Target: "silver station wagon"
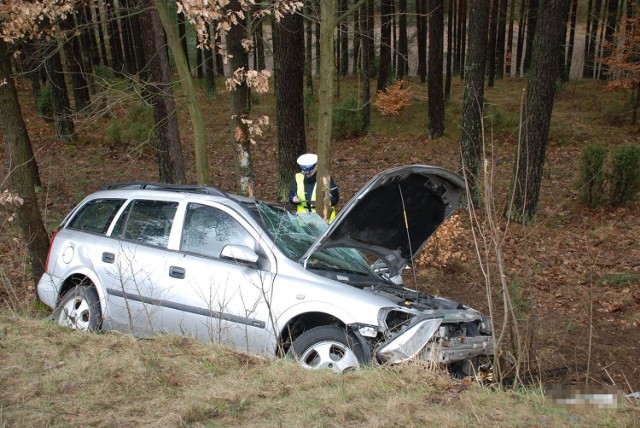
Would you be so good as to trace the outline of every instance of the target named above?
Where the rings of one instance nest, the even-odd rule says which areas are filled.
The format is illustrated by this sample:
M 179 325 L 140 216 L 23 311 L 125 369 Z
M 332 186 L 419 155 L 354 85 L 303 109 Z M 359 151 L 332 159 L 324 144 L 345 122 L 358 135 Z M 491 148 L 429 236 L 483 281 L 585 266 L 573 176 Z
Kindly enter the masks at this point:
M 271 357 L 290 356 L 307 368 L 326 368 L 341 372 L 367 364 L 392 364 L 418 359 L 448 366 L 465 374 L 493 352 L 491 319 L 466 305 L 403 287 L 401 273 L 433 233 L 457 208 L 465 186 L 460 176 L 440 168 L 423 165 L 409 165 L 388 170 L 375 176 L 349 201 L 329 227 L 317 214 L 294 214 L 277 205 L 226 193 L 214 187 L 142 183 L 115 183 L 87 197 L 64 219 L 52 242 L 45 273 L 37 286 L 40 299 L 54 310 L 53 317 L 61 325 L 80 330 L 116 330 L 143 336 L 169 332 L 227 345 L 249 353 Z

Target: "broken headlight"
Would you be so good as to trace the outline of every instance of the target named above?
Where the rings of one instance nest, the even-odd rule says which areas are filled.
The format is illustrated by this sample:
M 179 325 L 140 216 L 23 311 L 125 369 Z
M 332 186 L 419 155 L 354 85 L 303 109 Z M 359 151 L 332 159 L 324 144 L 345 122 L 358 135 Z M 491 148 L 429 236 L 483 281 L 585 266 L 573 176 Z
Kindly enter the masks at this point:
M 444 317 L 436 317 L 434 318 L 426 318 L 414 319 L 411 325 L 397 334 L 394 338 L 384 345 L 378 350 L 377 355 L 383 362 L 390 363 L 399 363 L 414 358 L 424 347 L 429 341 L 437 330 Z

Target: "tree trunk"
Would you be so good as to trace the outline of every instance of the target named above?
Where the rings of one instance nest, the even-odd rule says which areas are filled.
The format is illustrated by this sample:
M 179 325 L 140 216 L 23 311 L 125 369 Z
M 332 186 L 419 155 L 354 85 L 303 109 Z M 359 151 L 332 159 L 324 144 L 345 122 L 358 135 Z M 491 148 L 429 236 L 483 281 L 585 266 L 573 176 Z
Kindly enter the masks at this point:
M 52 106 L 56 132 L 56 137 L 61 141 L 70 141 L 75 140 L 76 134 L 69 101 L 68 92 L 66 84 L 59 51 L 55 41 L 50 41 L 47 51 L 46 68 L 47 83 L 51 90 Z
M 203 62 L 205 82 L 206 91 L 208 99 L 217 99 L 217 94 L 215 76 L 214 49 L 216 49 L 212 47 L 207 47 L 203 52 L 204 57 Z M 211 25 L 207 25 L 207 32 L 209 38 L 212 34 Z
M 376 75 L 376 67 L 375 44 L 375 4 L 374 0 L 370 0 L 366 1 L 367 7 L 366 11 L 367 23 L 366 30 L 367 38 L 371 41 L 368 45 L 369 51 L 368 55 L 369 61 L 369 77 L 373 79 Z
M 82 8 L 79 22 L 81 30 L 81 37 L 84 53 L 86 53 L 86 62 L 91 66 L 85 71 L 90 73 L 96 69 L 100 64 L 100 58 L 98 44 L 96 37 L 95 27 L 96 23 L 92 22 L 91 11 L 91 7 L 89 4 L 85 4 Z
M 493 87 L 495 78 L 496 50 L 497 22 L 498 14 L 499 0 L 492 0 L 490 8 L 489 27 L 487 61 L 487 87 Z
M 371 97 L 370 90 L 370 54 L 369 44 L 374 43 L 368 36 L 367 32 L 363 30 L 367 27 L 367 8 L 365 4 L 361 8 L 360 17 L 360 25 L 361 31 L 360 35 L 361 43 L 361 65 L 360 74 L 362 83 L 361 85 L 362 89 L 361 98 L 363 108 L 362 109 L 362 125 L 361 130 L 364 132 L 368 131 L 370 124 L 370 119 L 371 115 L 370 110 Z
M 304 14 L 303 12 L 305 28 L 305 75 L 306 87 L 313 95 L 313 83 L 312 68 L 313 60 L 312 49 L 313 21 L 310 16 L 311 10 L 311 4 L 312 0 L 305 0 L 304 5 Z
M 254 53 L 256 61 L 255 69 L 259 71 L 266 69 L 264 38 L 263 23 L 262 19 L 259 19 L 256 24 L 254 31 L 255 39 L 255 44 Z
M 500 8 L 498 14 L 496 45 L 496 50 L 495 77 L 498 79 L 504 79 L 505 57 L 505 48 L 506 26 L 508 0 L 500 0 Z
M 510 78 L 515 58 L 513 55 L 513 45 L 514 27 L 515 5 L 516 1 L 512 0 L 512 1 L 509 13 L 509 20 L 508 33 L 506 43 L 506 76 Z
M 11 191 L 17 194 L 24 202 L 16 210 L 19 226 L 28 251 L 31 262 L 31 276 L 36 283 L 44 273 L 49 246 L 49 239 L 39 211 L 33 178 L 32 171 L 37 168 L 30 141 L 22 115 L 17 94 L 11 74 L 11 58 L 4 40 L 0 37 L 0 82 L 5 81 L 5 85 L 0 85 L 0 128 L 5 150 L 5 158 L 8 162 L 8 168 L 9 174 L 8 181 Z
M 524 44 L 526 29 L 526 8 L 527 0 L 522 0 L 520 8 L 520 15 L 518 32 L 517 39 L 515 69 L 515 76 L 517 77 L 521 75 L 522 71 L 524 55 Z
M 151 7 L 151 0 L 147 0 L 147 7 L 140 17 L 142 32 L 141 36 L 146 56 L 146 61 L 149 71 L 149 80 L 146 84 L 146 89 L 150 95 L 149 99 L 154 109 L 155 132 L 156 138 L 156 151 L 160 181 L 166 183 L 182 184 L 186 183 L 186 179 L 180 141 L 175 102 L 173 97 L 171 76 L 169 62 L 165 45 L 163 30 L 157 10 Z
M 595 78 L 595 53 L 597 49 L 597 34 L 599 23 L 601 4 L 601 0 L 595 0 L 593 4 L 593 8 L 590 15 L 587 18 L 588 25 L 587 40 L 585 44 L 585 59 L 583 77 L 588 78 Z M 591 1 L 589 5 L 591 6 Z
M 427 29 L 426 0 L 416 0 L 416 32 L 418 56 L 417 74 L 421 83 L 426 82 L 427 68 Z
M 132 10 L 130 8 L 131 2 L 127 1 L 119 1 L 120 21 L 120 28 L 122 37 L 124 65 L 124 68 L 129 76 L 133 75 L 137 73 L 134 48 L 133 49 L 134 43 L 130 20 Z
M 304 54 L 304 28 L 302 15 L 296 14 L 285 14 L 279 22 L 273 22 L 274 75 L 275 85 L 277 134 L 278 142 L 278 170 L 279 174 L 278 199 L 287 202 L 291 181 L 298 169 L 296 161 L 298 157 L 306 152 L 304 99 L 303 95 L 304 85 L 303 73 L 305 61 Z
M 453 0 L 449 0 L 448 3 L 447 32 L 447 44 L 446 67 L 445 88 L 445 92 L 444 96 L 446 101 L 450 99 L 451 92 L 452 70 L 452 63 L 453 33 L 452 35 L 453 27 L 453 20 L 454 10 L 453 6 L 454 2 Z
M 393 9 L 392 0 L 381 0 L 380 7 L 381 22 L 380 37 L 380 45 L 379 49 L 380 53 L 380 58 L 377 85 L 377 91 L 385 91 L 390 78 L 391 56 L 391 17 Z
M 200 79 L 204 77 L 204 72 L 205 62 L 204 57 L 203 48 L 197 48 L 196 51 L 196 79 Z
M 144 72 L 146 64 L 145 54 L 144 49 L 141 38 L 135 36 L 142 33 L 142 31 L 139 20 L 139 13 L 132 13 L 129 19 L 129 23 L 131 27 L 132 33 L 134 36 L 132 40 L 133 46 L 133 50 L 135 62 L 135 67 L 137 75 L 144 75 Z M 137 7 L 137 3 L 133 2 L 136 6 L 133 7 Z
M 68 38 L 64 43 L 64 51 L 70 73 L 70 79 L 72 86 L 74 97 L 75 111 L 79 114 L 84 114 L 91 102 L 88 85 L 81 62 L 82 58 L 78 36 L 72 33 L 73 29 L 75 25 L 73 15 L 68 15 L 66 19 L 61 23 L 61 27 L 66 33 Z
M 335 18 L 336 0 L 320 0 L 320 76 L 318 92 L 318 145 L 317 199 L 316 203 L 318 214 L 328 221 L 331 207 L 330 198 L 330 182 L 332 161 L 331 154 L 333 106 L 333 85 L 335 68 L 333 63 L 334 55 L 334 27 L 333 23 Z
M 108 51 L 110 50 L 110 45 L 111 43 L 108 39 L 108 32 L 106 35 L 102 25 L 105 16 L 108 17 L 107 12 L 108 14 L 107 6 L 104 1 L 100 0 L 96 3 L 96 7 L 92 7 L 90 11 L 96 18 L 92 20 L 97 26 L 97 31 L 96 31 L 98 39 L 99 55 L 101 56 L 102 62 L 101 63 L 105 66 L 110 66 L 108 55 Z M 105 14 L 101 16 L 101 10 L 104 10 Z
M 315 32 L 315 46 L 316 57 L 315 55 L 316 61 L 316 76 L 320 77 L 320 63 L 319 59 L 320 55 L 320 22 L 316 20 L 314 32 Z M 319 6 L 320 2 L 320 0 L 316 0 L 316 5 Z
M 121 45 L 120 32 L 118 26 L 118 14 L 113 0 L 105 0 L 105 5 L 108 23 L 108 28 L 109 46 L 111 50 L 111 67 L 116 75 L 121 75 L 123 71 L 123 67 L 124 59 Z
M 353 43 L 353 48 L 352 55 L 353 59 L 352 64 L 352 75 L 357 76 L 361 66 L 360 57 L 361 59 L 361 41 L 362 27 L 360 23 L 360 19 L 362 8 L 360 8 L 354 11 L 353 20 L 354 24 Z
M 469 48 L 465 66 L 464 94 L 463 107 L 463 129 L 461 140 L 462 161 L 467 183 L 471 197 L 471 201 L 477 208 L 481 203 L 481 174 L 483 133 L 484 82 L 487 48 L 486 50 L 489 15 L 489 4 L 484 0 L 469 0 L 470 15 L 475 17 L 469 21 Z
M 399 0 L 398 5 L 398 51 L 397 74 L 399 81 L 409 74 L 408 61 L 408 49 L 407 26 L 407 0 Z
M 614 34 L 616 30 L 618 19 L 618 0 L 609 0 L 607 4 L 608 5 L 607 12 L 607 23 L 605 33 L 605 42 L 603 45 L 602 58 L 607 58 L 611 56 L 614 42 Z M 609 79 L 609 75 L 608 64 L 605 62 L 601 62 L 601 70 L 600 79 Z
M 526 43 L 526 47 L 525 51 L 524 58 L 523 70 L 525 74 L 529 71 L 531 62 L 531 58 L 533 51 L 533 45 L 537 24 L 537 18 L 539 11 L 539 4 L 540 0 L 529 0 L 527 11 L 527 24 Z
M 177 13 L 178 32 L 179 38 L 180 36 L 181 45 L 184 57 L 188 67 L 191 71 L 189 56 L 188 44 L 186 30 L 186 25 L 184 13 Z
M 347 19 L 343 19 L 339 24 L 340 44 L 340 65 L 339 70 L 341 76 L 345 76 L 348 74 L 349 64 L 349 33 L 348 28 L 349 28 Z M 340 0 L 341 6 L 341 11 L 346 12 L 349 4 L 349 0 Z
M 539 19 L 534 40 L 531 68 L 527 78 L 527 88 L 523 140 L 519 146 L 512 192 L 513 199 L 507 209 L 506 216 L 515 221 L 526 224 L 535 221 L 539 199 L 546 148 L 559 68 L 558 53 L 562 48 L 565 35 L 565 23 L 562 18 L 566 16 L 570 0 L 542 0 L 539 9 Z
M 466 54 L 465 56 L 466 49 L 467 37 L 466 33 L 467 29 L 467 4 L 468 0 L 461 0 L 461 8 L 459 20 L 460 20 L 460 53 L 461 51 L 460 60 L 460 78 L 464 79 L 465 70 L 465 66 Z
M 217 48 L 215 51 L 215 62 L 216 72 L 218 76 L 225 76 L 224 63 L 224 59 L 222 53 Z M 222 46 L 221 36 L 220 32 L 216 32 L 215 41 L 215 46 Z M 217 21 L 213 21 L 210 28 L 217 28 Z
M 564 75 L 566 82 L 571 78 L 571 74 L 572 60 L 574 50 L 575 42 L 576 25 L 577 15 L 577 6 L 578 0 L 570 0 L 570 14 L 569 21 L 570 29 L 568 45 L 565 63 Z
M 158 12 L 172 56 L 173 56 L 185 97 L 185 101 L 189 112 L 192 124 L 194 136 L 194 145 L 196 168 L 197 182 L 201 185 L 205 185 L 210 184 L 209 166 L 207 152 L 207 141 L 203 118 L 198 99 L 193 84 L 186 60 L 182 54 L 182 50 L 177 32 L 167 3 L 162 0 L 152 0 Z
M 429 0 L 429 20 L 428 75 L 428 103 L 429 119 L 428 132 L 430 138 L 438 138 L 444 135 L 444 118 L 445 114 L 444 107 L 443 76 L 444 10 L 444 0 Z
M 251 146 L 248 125 L 242 121 L 248 118 L 250 111 L 250 89 L 244 79 L 231 93 L 231 135 L 230 140 L 236 156 L 236 177 L 239 194 L 251 197 L 255 197 L 255 186 L 250 147 Z M 226 37 L 226 43 L 228 51 L 231 56 L 230 61 L 231 71 L 241 69 L 248 70 L 249 57 L 241 42 L 248 37 L 246 23 L 246 19 L 239 19 L 237 23 L 232 25 Z M 241 6 L 240 0 L 232 0 L 227 8 L 232 11 L 241 11 Z

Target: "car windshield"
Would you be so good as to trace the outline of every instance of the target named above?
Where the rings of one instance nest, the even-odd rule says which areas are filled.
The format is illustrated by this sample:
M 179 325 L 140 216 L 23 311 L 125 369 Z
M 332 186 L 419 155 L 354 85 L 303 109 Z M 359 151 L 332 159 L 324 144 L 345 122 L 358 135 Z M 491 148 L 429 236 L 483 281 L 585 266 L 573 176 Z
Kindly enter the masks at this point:
M 293 214 L 285 210 L 256 200 L 256 206 L 265 227 L 278 248 L 290 259 L 299 262 L 304 254 L 328 226 L 319 215 L 312 213 Z M 350 272 L 362 274 L 372 275 L 369 264 L 363 254 L 352 248 L 330 248 L 314 252 L 307 262 L 307 267 L 311 268 Z

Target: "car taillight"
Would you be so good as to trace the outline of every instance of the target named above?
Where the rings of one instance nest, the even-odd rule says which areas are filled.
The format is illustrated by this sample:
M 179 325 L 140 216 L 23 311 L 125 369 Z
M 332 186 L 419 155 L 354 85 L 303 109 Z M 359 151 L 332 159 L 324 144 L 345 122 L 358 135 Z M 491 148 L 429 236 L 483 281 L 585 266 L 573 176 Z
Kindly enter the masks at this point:
M 52 235 L 49 249 L 46 260 L 45 268 L 45 272 L 49 272 L 49 265 L 51 252 L 53 247 L 54 241 L 58 232 L 59 232 L 59 229 L 58 228 Z

